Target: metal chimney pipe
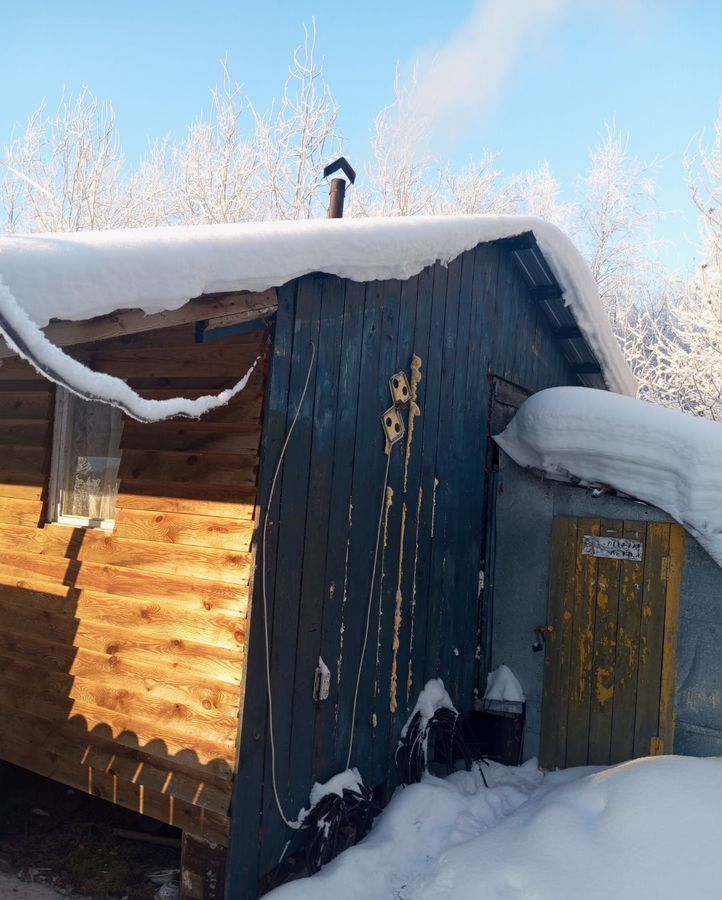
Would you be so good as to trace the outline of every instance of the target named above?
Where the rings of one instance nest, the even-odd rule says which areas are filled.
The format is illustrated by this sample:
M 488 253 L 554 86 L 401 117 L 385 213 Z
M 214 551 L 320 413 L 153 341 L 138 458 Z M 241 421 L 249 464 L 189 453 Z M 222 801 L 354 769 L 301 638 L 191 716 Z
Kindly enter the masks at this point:
M 333 178 L 330 183 L 329 202 L 327 218 L 343 218 L 346 185 L 346 180 L 343 178 Z
M 330 185 L 330 197 L 327 218 L 342 218 L 343 216 L 346 187 L 346 179 L 352 184 L 355 182 L 356 174 L 354 170 L 343 156 L 329 164 L 324 168 L 323 175 L 326 178 L 340 170 L 345 174 L 346 178 L 332 178 Z

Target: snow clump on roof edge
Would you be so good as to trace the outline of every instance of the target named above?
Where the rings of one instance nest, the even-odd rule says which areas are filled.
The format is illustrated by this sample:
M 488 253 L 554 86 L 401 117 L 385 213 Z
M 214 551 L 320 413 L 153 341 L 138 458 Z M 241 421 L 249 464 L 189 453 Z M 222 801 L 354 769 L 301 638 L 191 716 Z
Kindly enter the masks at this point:
M 722 567 L 722 425 L 643 401 L 582 387 L 557 387 L 538 392 L 525 401 L 503 433 L 493 438 L 517 464 L 552 474 L 570 476 L 588 483 L 606 485 L 664 510 L 691 533 L 718 564 Z

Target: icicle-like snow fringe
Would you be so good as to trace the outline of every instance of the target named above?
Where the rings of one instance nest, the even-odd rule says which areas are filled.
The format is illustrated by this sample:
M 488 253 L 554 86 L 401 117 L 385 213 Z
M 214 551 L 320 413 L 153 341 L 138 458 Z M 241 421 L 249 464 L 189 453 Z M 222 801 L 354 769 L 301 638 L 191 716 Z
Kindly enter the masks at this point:
M 104 402 L 119 408 L 133 419 L 143 422 L 154 422 L 176 417 L 198 418 L 209 411 L 225 405 L 246 386 L 257 363 L 258 357 L 239 382 L 216 395 L 209 395 L 194 399 L 180 397 L 163 400 L 152 400 L 141 397 L 122 379 L 106 374 L 96 372 L 74 359 L 48 340 L 44 333 L 25 313 L 7 287 L 0 280 L 0 331 L 11 349 L 35 368 L 42 376 L 84 399 Z

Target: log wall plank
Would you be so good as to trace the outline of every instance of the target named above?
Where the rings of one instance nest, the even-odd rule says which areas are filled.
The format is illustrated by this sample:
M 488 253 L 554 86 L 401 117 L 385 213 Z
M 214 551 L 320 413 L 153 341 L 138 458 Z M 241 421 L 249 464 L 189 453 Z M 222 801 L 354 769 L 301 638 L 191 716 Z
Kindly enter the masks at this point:
M 168 823 L 207 840 L 225 845 L 246 658 L 248 591 L 255 529 L 256 489 L 264 382 L 263 366 L 258 366 L 246 389 L 206 419 L 145 424 L 124 420 L 116 525 L 112 533 L 46 523 L 46 501 L 52 432 L 54 389 L 23 361 L 9 357 L 0 364 L 0 708 L 0 757 Z M 72 355 L 97 370 L 123 377 L 149 397 L 199 396 L 237 381 L 268 345 L 262 330 L 208 345 L 194 343 L 194 326 L 185 311 L 153 320 L 153 330 L 132 334 L 150 319 L 133 312 L 88 323 L 55 323 L 46 330 L 62 344 L 75 344 Z M 258 297 L 214 299 L 204 312 L 224 314 L 252 304 L 257 315 Z

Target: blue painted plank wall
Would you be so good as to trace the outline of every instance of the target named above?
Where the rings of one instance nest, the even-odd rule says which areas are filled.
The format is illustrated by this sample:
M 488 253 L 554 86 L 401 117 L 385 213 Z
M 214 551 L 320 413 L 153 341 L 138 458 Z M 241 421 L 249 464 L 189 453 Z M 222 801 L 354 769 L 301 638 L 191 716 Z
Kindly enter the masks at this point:
M 259 522 L 263 521 L 271 481 L 288 428 L 294 416 L 309 367 L 311 341 L 316 349 L 306 398 L 283 465 L 269 519 L 267 560 L 257 559 L 239 768 L 235 782 L 227 898 L 239 900 L 256 896 L 259 877 L 274 867 L 293 833 L 282 822 L 272 792 L 259 565 L 266 565 L 272 652 L 273 717 L 279 794 L 287 817 L 295 817 L 308 798 L 312 784 L 345 769 L 351 731 L 351 713 L 365 627 L 386 460 L 380 416 L 391 403 L 387 379 L 400 368 L 409 373 L 413 354 L 420 356 L 419 408 L 409 452 L 404 441 L 392 449 L 379 559 L 370 613 L 369 639 L 361 673 L 352 761 L 369 786 L 394 786 L 393 751 L 401 729 L 427 678 L 442 676 L 458 708 L 469 709 L 478 683 L 479 570 L 485 543 L 485 470 L 490 372 L 521 385 L 529 391 L 577 382 L 547 322 L 503 244 L 488 244 L 466 252 L 445 268 L 436 264 L 408 281 L 359 284 L 324 275 L 307 276 L 280 289 L 274 352 L 270 370 L 261 465 Z M 313 678 L 320 654 L 332 674 L 329 700 L 312 700 Z

